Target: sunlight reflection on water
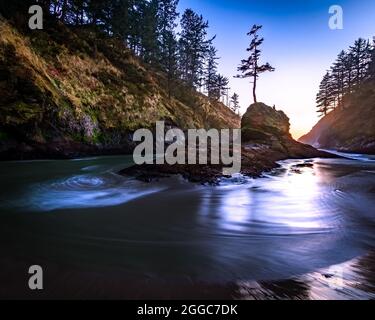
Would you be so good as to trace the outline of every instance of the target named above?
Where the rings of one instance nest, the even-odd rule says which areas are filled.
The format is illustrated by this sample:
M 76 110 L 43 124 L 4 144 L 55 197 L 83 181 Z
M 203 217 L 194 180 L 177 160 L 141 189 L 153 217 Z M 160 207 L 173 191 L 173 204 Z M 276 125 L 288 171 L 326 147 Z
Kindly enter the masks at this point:
M 28 243 L 42 255 L 48 252 L 48 259 L 56 261 L 69 261 L 106 268 L 112 266 L 131 272 L 166 277 L 185 277 L 207 281 L 258 280 L 283 279 L 347 261 L 362 254 L 364 249 L 374 245 L 372 224 L 374 220 L 373 212 L 369 208 L 375 207 L 374 191 L 374 180 L 370 172 L 374 171 L 374 163 L 342 159 L 292 160 L 281 162 L 281 167 L 256 180 L 239 175 L 221 181 L 218 186 L 205 186 L 188 183 L 181 178 L 166 179 L 149 185 L 114 174 L 124 167 L 123 159 L 99 160 L 53 163 L 13 164 L 13 172 L 3 169 L 5 174 L 17 175 L 21 171 L 18 166 L 28 166 L 28 184 L 25 180 L 9 179 L 22 193 L 9 192 L 6 198 L 8 208 L 15 208 L 20 217 L 16 219 L 9 213 L 9 223 L 15 225 L 14 230 L 26 219 L 27 231 L 24 236 L 17 231 L 21 247 Z M 3 233 L 9 232 L 4 223 Z

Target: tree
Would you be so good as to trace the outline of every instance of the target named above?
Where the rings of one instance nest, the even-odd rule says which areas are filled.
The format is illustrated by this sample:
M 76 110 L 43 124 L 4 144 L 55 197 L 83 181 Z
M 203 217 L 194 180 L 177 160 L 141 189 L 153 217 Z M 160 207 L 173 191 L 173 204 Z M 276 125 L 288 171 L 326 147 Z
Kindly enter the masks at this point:
M 345 67 L 346 57 L 346 53 L 345 51 L 341 51 L 331 69 L 331 79 L 330 77 L 331 83 L 331 93 L 336 97 L 335 101 L 336 100 L 339 106 L 340 106 L 344 95 L 346 92 L 346 83 L 345 78 L 346 72 Z
M 323 79 L 320 85 L 318 95 L 317 93 L 316 101 L 318 110 L 317 111 L 321 116 L 326 115 L 332 107 L 332 103 L 334 103 L 335 99 L 334 94 L 332 90 L 332 81 L 331 83 L 332 78 L 331 75 L 328 71 L 323 78 Z
M 217 60 L 219 59 L 217 56 L 217 50 L 214 46 L 210 46 L 208 53 L 208 57 L 207 62 L 205 77 L 205 84 L 207 91 L 208 97 L 212 99 L 213 97 L 214 99 L 216 84 L 217 86 L 217 67 L 218 65 Z
M 241 65 L 238 67 L 238 71 L 243 74 L 235 76 L 238 78 L 253 78 L 253 95 L 254 103 L 257 103 L 256 90 L 257 86 L 257 82 L 259 75 L 265 72 L 272 72 L 276 70 L 268 63 L 264 64 L 263 65 L 259 63 L 261 52 L 260 47 L 264 41 L 264 38 L 259 38 L 258 31 L 263 27 L 259 25 L 254 25 L 251 30 L 247 35 L 253 38 L 247 51 L 250 52 L 250 56 L 246 59 L 241 61 Z
M 158 28 L 159 40 L 160 50 L 159 48 L 160 56 L 160 60 L 159 62 L 161 67 L 167 74 L 167 85 L 169 98 L 171 98 L 172 92 L 172 82 L 178 78 L 179 74 L 178 70 L 179 66 L 178 61 L 179 54 L 178 53 L 178 42 L 176 38 L 175 29 L 177 26 L 176 20 L 179 15 L 177 11 L 178 0 L 159 0 L 158 19 Z
M 355 41 L 354 45 L 350 47 L 350 52 L 353 56 L 354 68 L 354 82 L 355 86 L 360 86 L 365 78 L 367 73 L 371 56 L 370 43 L 364 39 L 360 38 Z
M 200 89 L 204 86 L 207 90 L 209 98 L 218 99 L 227 94 L 229 80 L 218 73 L 217 51 L 212 44 L 215 37 L 208 39 L 208 23 L 202 16 L 189 9 L 185 11 L 181 19 L 181 31 L 177 34 L 177 20 L 179 16 L 177 9 L 179 0 L 33 0 L 13 0 L 8 3 L 4 0 L 0 0 L 0 12 L 8 19 L 13 19 L 16 25 L 24 25 L 28 17 L 28 7 L 35 3 L 41 5 L 46 12 L 66 25 L 81 26 L 87 26 L 100 31 L 111 37 L 121 41 L 139 57 L 154 68 L 163 72 L 167 80 L 168 94 L 171 98 L 174 80 L 182 81 L 193 89 Z M 93 51 L 97 52 L 96 43 Z M 260 72 L 261 68 L 256 71 Z
M 187 9 L 184 13 L 181 20 L 181 26 L 182 30 L 180 34 L 179 44 L 180 56 L 180 63 L 183 81 L 184 79 L 190 87 L 195 88 L 201 87 L 204 70 L 204 64 L 207 53 L 213 39 L 207 39 L 208 22 L 204 20 L 202 16 L 197 14 L 192 9 Z
M 354 74 L 354 59 L 352 53 L 349 52 L 348 54 L 347 52 L 343 62 L 345 75 L 344 74 L 346 92 L 349 93 L 351 93 L 353 88 Z
M 371 55 L 370 60 L 368 72 L 368 79 L 371 81 L 375 81 L 375 37 L 374 37 L 370 55 Z
M 159 51 L 160 47 L 159 43 L 158 24 L 158 9 L 159 7 L 158 0 L 142 1 L 140 7 L 141 17 L 142 21 L 140 31 L 141 29 L 140 39 L 141 37 L 141 57 L 145 62 L 153 65 L 157 65 L 159 61 L 160 53 Z
M 177 11 L 177 8 L 179 0 L 159 0 L 158 15 L 158 30 L 160 50 L 160 61 L 161 65 L 165 65 L 167 63 L 164 63 L 170 59 L 170 46 L 172 37 L 172 34 L 175 41 L 175 29 L 177 25 L 176 21 L 179 15 Z
M 213 85 L 211 89 L 211 94 L 210 98 L 213 100 L 219 100 L 224 96 L 226 95 L 228 90 L 229 80 L 228 78 L 220 74 L 215 74 L 214 78 L 213 79 Z
M 220 74 L 218 74 L 217 77 L 217 91 L 219 96 L 219 100 L 222 96 L 226 96 L 228 94 L 229 86 L 228 88 L 229 83 L 229 79 L 226 77 Z
M 239 101 L 239 95 L 236 93 L 235 92 L 231 98 L 231 101 L 230 102 L 231 108 L 234 113 L 237 113 L 238 112 L 240 108 Z
M 172 81 L 178 79 L 179 75 L 178 54 L 178 43 L 174 34 L 173 31 L 169 31 L 165 37 L 165 56 L 162 61 L 162 66 L 167 74 L 167 82 L 168 92 L 169 98 L 171 98 L 172 92 Z

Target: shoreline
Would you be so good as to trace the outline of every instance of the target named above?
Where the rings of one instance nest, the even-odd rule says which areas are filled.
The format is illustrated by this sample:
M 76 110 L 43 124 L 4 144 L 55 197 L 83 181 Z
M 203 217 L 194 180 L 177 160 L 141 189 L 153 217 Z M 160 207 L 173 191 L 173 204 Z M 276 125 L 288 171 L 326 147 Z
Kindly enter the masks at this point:
M 119 172 L 120 175 L 132 177 L 140 181 L 149 183 L 176 175 L 180 175 L 185 179 L 193 183 L 216 185 L 223 178 L 227 177 L 222 172 L 224 165 L 166 165 L 168 164 L 159 165 L 155 164 L 149 165 L 134 165 L 124 169 Z M 333 158 L 340 158 L 340 156 L 323 151 L 321 151 L 301 145 L 298 147 L 307 148 L 300 156 L 295 156 L 275 150 L 265 145 L 259 145 L 251 147 L 246 145 L 242 147 L 242 162 L 240 174 L 253 178 L 259 178 L 262 174 L 279 167 L 278 161 L 293 159 Z

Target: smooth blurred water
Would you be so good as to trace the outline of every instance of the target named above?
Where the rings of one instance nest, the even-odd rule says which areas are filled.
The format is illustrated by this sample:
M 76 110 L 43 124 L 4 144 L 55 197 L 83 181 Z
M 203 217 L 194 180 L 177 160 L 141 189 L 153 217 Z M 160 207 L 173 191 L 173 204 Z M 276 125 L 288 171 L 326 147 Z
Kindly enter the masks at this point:
M 219 187 L 191 184 L 178 177 L 147 184 L 117 175 L 118 171 L 131 164 L 131 157 L 104 157 L 63 161 L 4 162 L 0 164 L 0 245 L 3 274 L 8 274 L 13 279 L 19 266 L 38 263 L 47 266 L 56 273 L 70 274 L 76 286 L 86 292 L 88 284 L 76 283 L 92 272 L 105 276 L 118 275 L 155 282 L 179 283 L 188 279 L 192 283 L 205 283 L 223 285 L 236 282 L 237 290 L 235 296 L 242 298 L 267 298 L 274 282 L 287 279 L 293 282 L 275 296 L 280 297 L 301 282 L 309 298 L 374 298 L 374 269 L 363 274 L 364 266 L 357 268 L 363 260 L 371 264 L 373 260 L 368 258 L 375 246 L 375 162 L 365 156 L 356 155 L 350 159 L 289 160 L 281 163 L 281 167 L 259 179 L 251 179 L 239 175 L 221 181 Z M 333 276 L 319 276 L 332 266 L 338 266 L 353 278 L 340 294 L 327 283 L 320 287 L 323 278 L 328 283 Z M 9 291 L 16 295 L 19 289 L 8 280 Z M 354 281 L 360 282 L 365 289 L 349 289 Z M 54 291 L 60 292 L 57 283 Z

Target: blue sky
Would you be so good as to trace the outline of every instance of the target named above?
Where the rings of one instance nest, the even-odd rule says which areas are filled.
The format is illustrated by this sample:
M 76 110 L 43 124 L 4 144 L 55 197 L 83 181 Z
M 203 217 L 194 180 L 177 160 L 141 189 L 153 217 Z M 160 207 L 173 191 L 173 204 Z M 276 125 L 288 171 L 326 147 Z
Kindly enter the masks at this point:
M 265 39 L 263 47 L 263 62 L 270 62 L 277 70 L 273 73 L 269 73 L 261 77 L 258 88 L 258 100 L 285 111 L 291 119 L 293 136 L 298 137 L 310 130 L 318 119 L 315 109 L 315 97 L 322 77 L 341 50 L 346 49 L 359 37 L 368 38 L 375 36 L 375 0 L 367 0 L 254 0 L 180 0 L 179 9 L 181 13 L 187 8 L 191 8 L 198 13 L 203 15 L 210 25 L 210 35 L 216 35 L 215 44 L 219 51 L 220 61 L 219 71 L 230 78 L 231 91 L 239 94 L 243 114 L 252 101 L 251 85 L 247 79 L 234 79 L 233 76 L 237 74 L 237 67 L 242 59 L 246 57 L 249 40 L 246 34 L 253 24 L 263 24 L 262 34 Z M 328 25 L 330 15 L 328 11 L 332 5 L 341 5 L 344 11 L 344 30 L 331 30 Z

